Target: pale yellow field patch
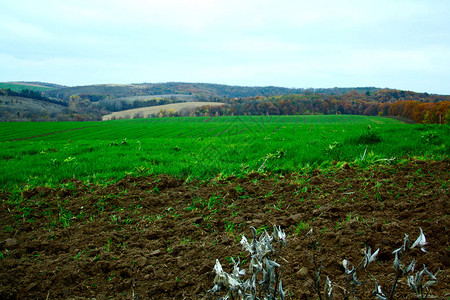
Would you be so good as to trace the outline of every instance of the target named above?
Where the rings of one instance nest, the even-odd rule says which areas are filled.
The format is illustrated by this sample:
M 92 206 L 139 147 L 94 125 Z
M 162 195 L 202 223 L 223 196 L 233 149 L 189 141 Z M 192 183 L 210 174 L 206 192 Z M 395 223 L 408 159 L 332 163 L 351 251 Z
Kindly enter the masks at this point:
M 172 109 L 174 113 L 183 110 L 192 110 L 199 107 L 206 106 L 221 106 L 225 103 L 217 102 L 181 102 L 183 103 L 178 103 L 163 105 L 139 108 L 120 111 L 105 115 L 102 118 L 103 121 L 107 120 L 118 119 L 131 119 L 138 115 L 141 118 L 145 118 L 154 116 L 158 116 L 161 110 L 168 111 Z

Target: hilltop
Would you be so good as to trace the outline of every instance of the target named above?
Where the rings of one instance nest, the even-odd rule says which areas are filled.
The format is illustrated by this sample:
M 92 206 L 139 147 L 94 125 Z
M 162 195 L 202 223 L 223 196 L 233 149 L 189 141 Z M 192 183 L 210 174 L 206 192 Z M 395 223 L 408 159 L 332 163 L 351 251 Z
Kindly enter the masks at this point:
M 47 91 L 53 89 L 57 89 L 64 88 L 65 86 L 57 84 L 52 83 L 40 82 L 35 82 L 19 81 L 17 82 L 0 82 L 0 89 L 9 89 L 13 91 L 18 91 L 18 92 L 23 90 L 26 89 L 34 91 Z
M 380 88 L 370 87 L 342 88 L 318 89 L 290 88 L 270 86 L 261 87 L 253 86 L 236 86 L 216 84 L 201 83 L 166 82 L 168 83 L 151 83 L 129 84 L 119 85 L 121 84 L 104 84 L 69 87 L 64 87 L 46 92 L 50 96 L 68 100 L 71 95 L 81 95 L 85 94 L 98 95 L 105 95 L 109 97 L 125 97 L 143 95 L 165 95 L 169 94 L 178 95 L 192 95 L 198 98 L 222 98 L 226 97 L 233 98 L 264 96 L 266 97 L 278 95 L 311 93 L 332 94 L 339 95 L 350 91 L 367 92 L 376 92 Z

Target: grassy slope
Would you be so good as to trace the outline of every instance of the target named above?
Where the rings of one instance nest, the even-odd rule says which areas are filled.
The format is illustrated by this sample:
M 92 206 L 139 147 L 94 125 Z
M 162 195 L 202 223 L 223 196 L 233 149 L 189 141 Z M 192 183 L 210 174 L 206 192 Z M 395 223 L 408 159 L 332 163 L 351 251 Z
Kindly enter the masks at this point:
M 7 89 L 9 88 L 10 89 L 14 91 L 21 91 L 25 89 L 41 92 L 50 90 L 55 89 L 47 86 L 35 84 L 21 83 L 4 83 L 0 82 L 0 88 Z
M 19 112 L 23 114 L 28 112 L 35 113 L 42 113 L 40 112 L 46 113 L 61 112 L 65 107 L 64 106 L 48 102 L 27 98 L 11 96 L 0 96 L 0 110 L 4 111 L 8 111 L 13 114 Z
M 77 178 L 98 182 L 121 178 L 129 174 L 164 173 L 186 178 L 210 178 L 220 174 L 242 174 L 259 169 L 264 162 L 263 170 L 273 172 L 297 171 L 309 166 L 329 165 L 333 161 L 359 162 L 364 155 L 364 163 L 383 162 L 393 157 L 420 156 L 436 157 L 449 156 L 450 134 L 449 126 L 432 126 L 404 124 L 391 119 L 359 116 L 267 116 L 261 117 L 175 118 L 124 120 L 101 122 L 7 123 L 0 123 L 0 145 L 3 150 L 0 156 L 0 185 L 32 184 L 53 185 L 65 178 Z M 381 137 L 382 142 L 370 144 L 360 138 L 368 133 L 368 125 Z
M 218 106 L 223 105 L 223 103 L 217 102 L 184 102 L 182 103 L 177 103 L 171 104 L 146 107 L 132 109 L 115 112 L 108 115 L 102 117 L 103 120 L 120 119 L 128 119 L 132 118 L 137 114 L 141 114 L 146 117 L 153 115 L 157 115 L 161 110 L 167 110 L 173 109 L 175 113 L 185 109 L 193 109 L 198 107 L 207 106 Z

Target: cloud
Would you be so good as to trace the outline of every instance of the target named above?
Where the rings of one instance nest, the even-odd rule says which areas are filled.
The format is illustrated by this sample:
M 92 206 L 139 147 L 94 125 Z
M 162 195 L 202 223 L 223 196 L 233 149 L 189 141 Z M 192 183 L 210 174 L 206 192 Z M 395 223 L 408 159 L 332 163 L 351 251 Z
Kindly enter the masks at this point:
M 305 0 L 129 0 L 68 0 L 64 1 L 4 0 L 0 2 L 0 47 L 2 76 L 31 75 L 38 80 L 39 74 L 54 75 L 52 81 L 70 84 L 70 77 L 75 85 L 90 82 L 193 81 L 258 85 L 263 84 L 301 87 L 305 85 L 315 87 L 356 83 L 367 85 L 381 84 L 390 80 L 393 84 L 382 84 L 396 87 L 396 82 L 405 82 L 406 78 L 415 83 L 423 81 L 424 74 L 436 82 L 443 82 L 442 78 L 448 78 L 450 50 L 450 25 L 445 14 L 450 4 L 443 0 L 437 0 L 432 3 L 416 0 L 405 1 Z
M 6 38 L 6 35 L 12 38 L 17 39 L 26 38 L 36 40 L 36 39 L 43 40 L 48 40 L 53 36 L 49 32 L 33 24 L 28 23 L 15 20 L 12 20 L 8 22 L 4 22 L 0 23 L 0 32 L 2 32 L 0 35 Z

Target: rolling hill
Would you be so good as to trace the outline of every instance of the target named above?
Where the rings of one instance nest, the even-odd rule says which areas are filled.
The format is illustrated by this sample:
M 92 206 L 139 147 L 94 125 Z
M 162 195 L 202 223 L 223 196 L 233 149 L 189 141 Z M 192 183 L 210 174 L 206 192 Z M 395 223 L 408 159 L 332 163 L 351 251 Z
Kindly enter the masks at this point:
M 183 111 L 187 112 L 205 106 L 219 106 L 224 105 L 224 103 L 218 102 L 184 102 L 182 103 L 177 103 L 147 107 L 124 110 L 103 116 L 102 119 L 103 121 L 115 119 L 131 119 L 136 117 L 139 118 L 151 117 L 158 116 L 161 112 L 164 116 L 177 113 Z
M 25 120 L 47 120 L 56 117 L 56 115 L 65 113 L 67 107 L 65 106 L 40 100 L 22 97 L 8 96 L 0 96 L 0 121 L 14 120 L 18 121 Z
M 368 92 L 375 92 L 380 89 L 372 87 L 344 88 L 318 89 L 289 88 L 269 86 L 263 87 L 235 86 L 204 83 L 193 83 L 169 82 L 167 83 L 152 83 L 130 84 L 123 85 L 115 84 L 106 84 L 59 88 L 47 91 L 46 94 L 52 97 L 68 100 L 71 95 L 104 95 L 110 98 L 115 98 L 148 95 L 191 95 L 195 97 L 199 100 L 210 100 L 216 98 L 237 98 L 263 96 L 267 97 L 271 96 L 291 94 L 315 93 L 340 95 L 350 91 L 357 91 L 363 93 Z
M 51 83 L 37 82 L 24 82 L 20 81 L 22 82 L 0 82 L 0 89 L 10 89 L 13 91 L 21 91 L 25 89 L 26 89 L 39 92 L 43 92 L 48 91 L 54 89 L 58 89 L 63 88 L 66 86 Z

